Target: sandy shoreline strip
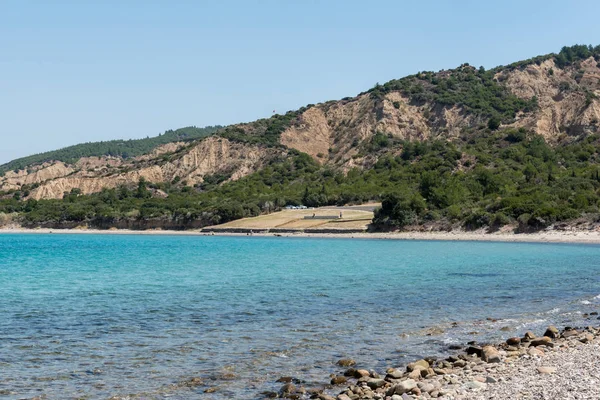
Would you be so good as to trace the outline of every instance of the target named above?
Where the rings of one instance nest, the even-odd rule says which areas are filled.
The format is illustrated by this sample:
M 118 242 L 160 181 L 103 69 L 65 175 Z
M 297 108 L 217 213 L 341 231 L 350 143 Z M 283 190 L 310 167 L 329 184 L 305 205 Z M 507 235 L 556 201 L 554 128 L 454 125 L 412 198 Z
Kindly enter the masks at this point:
M 251 236 L 262 237 L 286 237 L 309 238 L 335 238 L 358 239 L 407 240 L 460 241 L 514 242 L 549 243 L 575 243 L 600 244 L 600 231 L 546 231 L 526 234 L 473 232 L 455 231 L 453 232 L 415 232 L 381 233 L 309 233 L 302 232 L 294 233 L 255 233 Z M 85 229 L 50 229 L 46 228 L 30 229 L 15 227 L 9 228 L 0 228 L 0 234 L 96 234 L 119 235 L 162 235 L 185 236 L 249 236 L 244 233 L 233 233 L 223 232 L 215 233 L 196 230 L 175 231 L 169 230 L 107 230 Z

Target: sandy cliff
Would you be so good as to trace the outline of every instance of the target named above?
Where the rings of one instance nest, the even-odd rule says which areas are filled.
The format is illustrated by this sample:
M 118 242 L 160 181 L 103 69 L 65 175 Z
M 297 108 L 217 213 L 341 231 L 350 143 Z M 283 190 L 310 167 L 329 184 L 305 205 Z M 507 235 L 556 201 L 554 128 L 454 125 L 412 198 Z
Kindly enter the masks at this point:
M 181 153 L 176 152 L 183 147 L 177 145 L 155 151 L 152 155 L 143 156 L 127 162 L 113 162 L 109 159 L 100 158 L 95 160 L 83 159 L 73 166 L 66 166 L 62 163 L 55 163 L 29 174 L 25 171 L 7 173 L 0 188 L 6 190 L 19 187 L 19 184 L 39 184 L 31 190 L 30 197 L 34 199 L 51 198 L 62 198 L 64 193 L 76 188 L 81 190 L 83 194 L 99 192 L 104 188 L 113 188 L 122 185 L 135 185 L 142 178 L 149 182 L 170 182 L 176 178 L 190 186 L 203 182 L 203 176 L 219 173 L 228 174 L 233 181 L 256 171 L 272 158 L 283 153 L 281 150 L 270 149 L 259 146 L 232 142 L 224 138 L 210 137 L 195 144 Z M 166 160 L 160 157 L 164 155 L 171 155 Z M 176 150 L 174 154 L 167 150 Z
M 191 143 L 175 142 L 158 147 L 148 154 L 134 159 L 122 159 L 114 157 L 84 157 L 74 164 L 51 161 L 19 171 L 10 171 L 0 178 L 0 191 L 23 190 L 33 199 L 59 198 L 76 187 L 86 194 L 121 185 L 135 185 L 142 177 L 150 182 L 169 182 L 175 179 L 188 185 L 202 183 L 206 175 L 223 174 L 235 180 L 257 171 L 274 158 L 286 154 L 286 147 L 306 153 L 322 164 L 345 171 L 353 167 L 370 168 L 377 160 L 378 152 L 369 150 L 368 145 L 376 134 L 380 133 L 392 138 L 415 141 L 434 139 L 455 140 L 468 131 L 485 129 L 488 118 L 468 111 L 460 104 L 439 104 L 429 100 L 418 101 L 399 90 L 391 90 L 380 96 L 364 93 L 355 97 L 309 106 L 296 114 L 292 122 L 285 126 L 279 138 L 280 147 L 251 141 L 229 140 L 216 135 Z M 544 61 L 513 68 L 508 67 L 497 69 L 494 78 L 497 83 L 524 100 L 537 99 L 537 107 L 529 111 L 521 111 L 508 126 L 522 127 L 541 135 L 551 144 L 574 140 L 599 132 L 600 108 L 600 63 L 590 58 L 563 68 L 559 68 L 552 57 Z M 236 125 L 236 129 L 255 138 L 265 133 L 265 119 L 252 123 Z M 443 80 L 453 71 L 443 71 L 437 74 Z

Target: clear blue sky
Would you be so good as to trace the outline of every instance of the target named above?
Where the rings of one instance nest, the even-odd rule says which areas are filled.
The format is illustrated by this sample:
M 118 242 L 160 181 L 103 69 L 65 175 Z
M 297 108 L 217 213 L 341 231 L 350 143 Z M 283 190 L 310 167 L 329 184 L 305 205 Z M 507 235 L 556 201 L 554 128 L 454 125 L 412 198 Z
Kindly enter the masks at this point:
M 0 0 L 0 162 L 81 142 L 152 136 L 169 129 L 192 125 L 201 126 L 249 121 L 313 103 L 354 95 L 379 83 L 423 70 L 450 69 L 464 62 L 488 68 L 559 50 L 564 44 L 600 44 L 598 24 L 600 1 L 424 1 L 354 1 L 350 0 L 174 1 L 54 1 Z

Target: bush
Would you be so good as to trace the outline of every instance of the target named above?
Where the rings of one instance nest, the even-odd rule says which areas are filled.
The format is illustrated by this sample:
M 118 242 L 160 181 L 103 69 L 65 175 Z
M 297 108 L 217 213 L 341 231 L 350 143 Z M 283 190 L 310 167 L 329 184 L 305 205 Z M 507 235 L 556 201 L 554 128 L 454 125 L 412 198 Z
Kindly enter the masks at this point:
M 488 120 L 488 125 L 487 123 L 488 128 L 492 130 L 496 130 L 500 127 L 501 123 L 501 119 L 498 116 L 494 116 Z
M 491 219 L 490 214 L 484 211 L 480 210 L 473 210 L 467 217 L 464 222 L 465 228 L 469 230 L 475 230 L 490 225 L 490 221 Z
M 496 228 L 501 227 L 510 223 L 510 218 L 501 212 L 496 212 L 492 217 L 489 225 Z

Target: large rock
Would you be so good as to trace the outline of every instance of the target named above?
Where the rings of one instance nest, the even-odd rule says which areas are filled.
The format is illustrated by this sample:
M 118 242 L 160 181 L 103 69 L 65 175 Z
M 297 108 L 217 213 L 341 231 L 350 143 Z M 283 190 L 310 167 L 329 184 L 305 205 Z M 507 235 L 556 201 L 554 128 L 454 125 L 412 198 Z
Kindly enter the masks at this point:
M 421 391 L 424 392 L 429 393 L 435 390 L 436 390 L 436 388 L 433 384 L 429 383 L 424 383 L 421 385 L 419 385 Z
M 552 341 L 551 337 L 545 336 L 544 337 L 531 340 L 530 345 L 531 346 L 535 347 L 540 346 L 548 346 Z
M 386 378 L 397 379 L 398 379 L 402 378 L 403 374 L 403 372 L 397 369 L 392 369 L 387 372 Z
M 580 337 L 579 341 L 584 344 L 587 343 L 591 342 L 594 338 L 593 334 L 585 333 Z
M 507 338 L 506 342 L 508 345 L 513 346 L 517 346 L 521 343 L 521 339 L 517 337 L 512 337 L 508 339 Z
M 536 336 L 533 332 L 529 331 L 528 331 L 524 334 L 523 341 L 529 341 L 536 338 Z
M 488 363 L 497 363 L 501 362 L 501 358 L 499 353 L 497 349 L 495 347 L 491 346 L 485 346 L 482 350 L 482 360 Z
M 554 326 L 552 325 L 548 327 L 544 334 L 544 336 L 546 336 L 552 338 L 558 338 L 559 336 L 559 330 Z
M 430 367 L 429 362 L 423 359 L 416 361 L 407 365 L 407 372 L 411 372 L 416 369 L 427 369 Z
M 370 374 L 368 370 L 363 369 L 359 369 L 357 370 L 356 370 L 354 375 L 357 379 L 365 377 L 368 377 Z
M 573 336 L 577 336 L 579 333 L 577 330 L 573 329 L 567 329 L 569 330 L 565 330 L 562 335 L 564 338 L 568 338 Z
M 427 371 L 423 369 L 416 369 L 408 373 L 408 378 L 415 380 L 419 379 L 422 375 L 422 371 Z
M 481 347 L 472 345 L 467 348 L 466 353 L 470 355 L 473 354 L 477 355 L 478 357 L 482 357 L 482 351 L 483 349 Z
M 393 387 L 393 393 L 399 395 L 410 392 L 411 391 L 418 386 L 415 380 L 411 379 L 407 379 Z
M 372 389 L 376 389 L 382 387 L 386 385 L 386 381 L 384 379 L 376 378 L 372 378 L 367 381 L 367 385 Z

